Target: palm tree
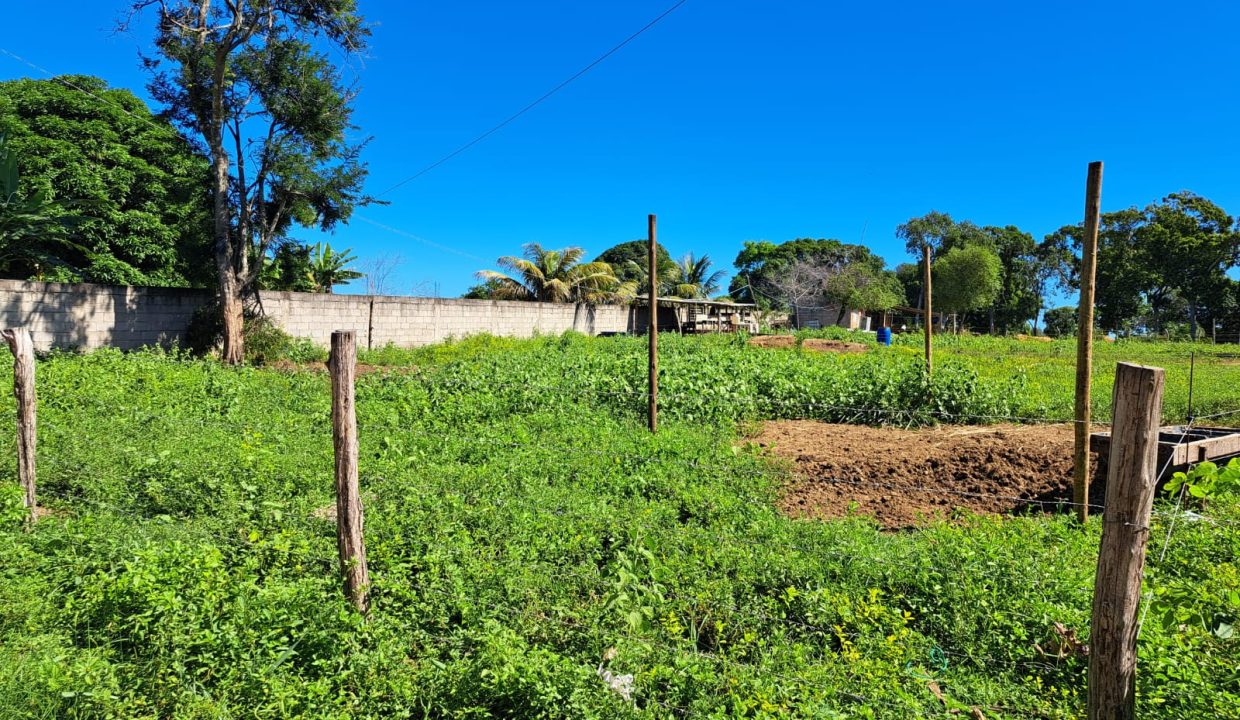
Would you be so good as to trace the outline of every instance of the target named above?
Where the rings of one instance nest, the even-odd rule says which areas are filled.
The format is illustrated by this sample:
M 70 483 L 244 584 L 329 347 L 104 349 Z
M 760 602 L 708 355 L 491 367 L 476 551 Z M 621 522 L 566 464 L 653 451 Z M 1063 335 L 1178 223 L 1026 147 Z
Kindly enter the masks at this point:
M 516 277 L 492 270 L 482 270 L 475 274 L 478 279 L 496 285 L 495 298 L 549 302 L 603 302 L 631 297 L 635 290 L 634 283 L 620 283 L 610 264 L 600 261 L 581 263 L 584 252 L 582 248 L 571 247 L 560 250 L 547 250 L 537 243 L 523 245 L 523 257 L 505 256 L 498 259 L 497 264 L 513 273 Z
M 334 252 L 328 243 L 316 243 L 311 254 L 308 276 L 314 287 L 315 292 L 331 293 L 334 285 L 344 284 L 352 280 L 364 277 L 362 273 L 348 269 L 348 265 L 357 259 L 351 255 L 349 248 L 339 252 Z
M 726 275 L 724 271 L 709 272 L 712 263 L 708 255 L 703 255 L 700 259 L 695 259 L 693 253 L 688 253 L 676 265 L 675 272 L 674 293 L 677 297 L 689 299 L 705 299 L 719 292 L 720 284 Z
M 669 261 L 667 265 L 658 267 L 658 283 L 657 288 L 659 296 L 666 296 L 670 294 L 680 276 L 679 265 Z M 626 266 L 628 276 L 634 278 L 634 290 L 639 293 L 648 293 L 650 288 L 648 263 L 640 263 L 630 260 Z

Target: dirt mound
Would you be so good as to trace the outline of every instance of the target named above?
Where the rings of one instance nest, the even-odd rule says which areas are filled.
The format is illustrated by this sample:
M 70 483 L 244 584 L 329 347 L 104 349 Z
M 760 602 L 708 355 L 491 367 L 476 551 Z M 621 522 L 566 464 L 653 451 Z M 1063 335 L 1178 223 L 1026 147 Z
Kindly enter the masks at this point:
M 805 340 L 802 344 L 802 349 L 820 352 L 857 353 L 863 353 L 867 351 L 867 346 L 863 344 L 825 339 L 811 338 Z
M 762 335 L 750 337 L 749 345 L 756 347 L 773 348 L 790 348 L 795 346 L 796 342 L 795 336 L 787 335 Z
M 802 349 L 818 352 L 857 353 L 866 352 L 867 348 L 864 344 L 817 338 L 807 338 L 801 345 Z M 791 348 L 796 346 L 796 337 L 789 335 L 767 335 L 751 337 L 749 341 L 750 346 L 768 348 Z
M 950 516 L 955 509 L 964 508 L 977 513 L 1000 514 L 1030 509 L 1053 511 L 1071 501 L 1073 433 L 1071 425 L 961 427 L 951 426 L 912 430 L 830 424 L 811 421 L 782 421 L 767 423 L 755 442 L 795 464 L 796 478 L 784 491 L 780 507 L 791 516 L 831 518 L 852 514 L 874 517 L 886 529 L 914 526 Z

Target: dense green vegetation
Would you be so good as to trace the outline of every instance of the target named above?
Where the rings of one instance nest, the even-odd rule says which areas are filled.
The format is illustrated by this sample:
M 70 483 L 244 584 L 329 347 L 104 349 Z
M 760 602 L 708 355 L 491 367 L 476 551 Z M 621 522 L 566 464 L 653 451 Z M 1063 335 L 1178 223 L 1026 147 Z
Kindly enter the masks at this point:
M 946 339 L 929 407 L 911 335 L 895 347 L 854 357 L 749 348 L 735 337 L 666 338 L 663 357 L 663 426 L 656 437 L 642 431 L 643 340 L 568 336 L 521 341 L 477 338 L 410 351 L 389 349 L 363 354 L 363 362 L 394 367 L 358 379 L 367 540 L 374 590 L 370 619 L 353 616 L 338 587 L 333 526 L 320 512 L 332 504 L 328 379 L 320 373 L 238 368 L 154 353 L 54 355 L 39 363 L 42 498 L 50 513 L 28 532 L 13 522 L 12 467 L 6 464 L 0 502 L 0 704 L 9 718 L 213 718 L 962 717 L 977 705 L 987 718 L 1080 717 L 1087 660 L 1059 648 L 1054 622 L 1087 634 L 1099 521 L 1081 531 L 1066 515 L 962 519 L 915 532 L 884 533 L 862 518 L 827 523 L 788 520 L 772 508 L 782 469 L 744 440 L 749 420 L 773 416 L 843 417 L 825 405 L 914 412 L 916 421 L 934 421 L 933 413 L 1057 415 L 1070 405 L 1070 344 Z M 1178 520 L 1165 557 L 1152 556 L 1147 578 L 1154 602 L 1141 636 L 1140 709 L 1143 717 L 1240 718 L 1240 654 L 1229 630 L 1240 611 L 1240 512 L 1234 499 L 1219 496 L 1204 511 L 1218 522 Z M 1185 346 L 1130 343 L 1099 346 L 1099 395 L 1106 395 L 1108 364 L 1119 356 L 1168 366 L 1168 415 L 1183 411 Z M 1196 389 L 1218 408 L 1240 408 L 1233 372 L 1217 356 Z M 632 677 L 631 701 L 606 685 L 599 668 Z M 1173 509 L 1163 501 L 1152 534 L 1160 550 Z M 12 458 L 12 414 L 4 411 L 0 433 Z M 1 382 L 0 405 L 11 408 L 11 391 Z
M 0 191 L 0 276 L 74 282 L 82 281 L 121 284 L 175 286 L 206 284 L 210 277 L 209 167 L 206 161 L 165 121 L 154 115 L 130 90 L 110 88 L 100 78 L 78 75 L 45 80 L 22 79 L 0 82 L 0 135 L 7 135 L 21 185 Z M 73 222 L 58 228 L 45 220 L 3 212 L 15 196 L 28 201 L 40 195 L 45 201 L 39 215 L 49 219 L 68 218 Z

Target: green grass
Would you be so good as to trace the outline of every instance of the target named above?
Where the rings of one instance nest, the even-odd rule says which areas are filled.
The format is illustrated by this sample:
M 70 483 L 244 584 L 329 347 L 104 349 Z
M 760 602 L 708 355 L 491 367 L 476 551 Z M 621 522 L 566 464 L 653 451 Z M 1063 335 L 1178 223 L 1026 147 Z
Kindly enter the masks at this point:
M 152 353 L 55 355 L 39 362 L 41 499 L 53 512 L 28 532 L 9 520 L 0 534 L 0 713 L 15 718 L 293 718 L 962 717 L 976 704 L 988 718 L 1081 717 L 1086 659 L 1053 657 L 1055 621 L 1087 634 L 1099 522 L 1080 529 L 1068 517 L 969 518 L 911 533 L 884 533 L 862 518 L 827 523 L 788 520 L 772 508 L 782 471 L 743 440 L 747 420 L 782 416 L 930 423 L 950 414 L 1042 416 L 1071 408 L 1071 365 L 1057 356 L 1066 343 L 1028 348 L 1014 341 L 944 340 L 942 369 L 927 387 L 910 346 L 840 357 L 748 348 L 734 338 L 674 338 L 664 341 L 662 431 L 654 437 L 643 431 L 643 339 L 570 336 L 522 341 L 483 337 L 411 351 L 388 349 L 362 354 L 365 363 L 419 368 L 362 376 L 357 387 L 367 544 L 374 589 L 370 619 L 356 618 L 339 592 L 333 526 L 316 512 L 332 504 L 329 380 L 323 374 L 237 369 Z M 1240 615 L 1240 507 L 1223 498 L 1207 509 L 1221 524 L 1179 521 L 1163 561 L 1152 557 L 1146 587 L 1155 600 L 1141 638 L 1139 700 L 1143 717 L 1240 718 L 1240 651 L 1225 629 Z M 1169 404 L 1183 349 L 1131 344 L 1098 351 L 1168 366 Z M 595 671 L 614 647 L 608 670 L 634 676 L 631 703 L 608 688 Z M 1240 406 L 1221 358 L 1209 387 L 1219 409 Z M 1150 538 L 1161 550 L 1170 508 L 1163 502 Z M 0 421 L 5 457 L 13 457 L 12 412 Z M 6 463 L 0 485 L 11 489 L 15 470 Z

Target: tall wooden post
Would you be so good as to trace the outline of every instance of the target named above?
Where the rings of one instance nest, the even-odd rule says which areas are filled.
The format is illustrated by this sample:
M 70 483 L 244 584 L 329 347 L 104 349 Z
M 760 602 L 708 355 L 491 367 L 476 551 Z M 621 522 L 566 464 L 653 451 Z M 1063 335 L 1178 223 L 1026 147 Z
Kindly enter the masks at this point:
M 657 432 L 658 357 L 657 353 L 658 331 L 658 262 L 656 232 L 656 215 L 649 214 L 648 222 L 649 316 L 648 330 L 649 378 L 648 417 L 650 432 Z
M 355 405 L 356 331 L 337 331 L 332 333 L 329 365 L 332 381 L 332 421 L 334 446 L 338 549 L 345 594 L 360 612 L 368 611 L 369 579 L 363 533 L 363 514 L 360 498 L 358 472 L 358 442 Z
M 0 331 L 0 335 L 7 343 L 14 358 L 14 392 L 17 408 L 17 450 L 18 478 L 24 494 L 24 503 L 30 514 L 29 519 L 33 522 L 36 518 L 36 406 L 34 352 L 31 334 L 27 329 L 15 328 Z
M 1158 434 L 1161 417 L 1164 374 L 1163 369 L 1123 363 L 1118 364 L 1114 383 L 1112 433 L 1107 482 L 1107 497 L 1093 598 L 1088 685 L 1088 720 L 1132 720 L 1135 716 L 1136 641 L 1139 628 L 1138 614 L 1143 566 L 1156 483 Z
M 924 335 L 926 367 L 928 376 L 932 375 L 932 327 L 933 323 L 931 281 L 931 246 L 927 243 L 924 247 L 924 277 L 923 281 L 924 289 Z
M 1073 497 L 1079 520 L 1084 523 L 1088 516 L 1091 402 L 1092 357 L 1094 333 L 1094 287 L 1100 214 L 1100 201 L 1103 163 L 1099 161 L 1089 163 L 1086 191 L 1084 236 L 1082 240 L 1082 256 L 1078 318 L 1075 409 L 1074 476 Z

